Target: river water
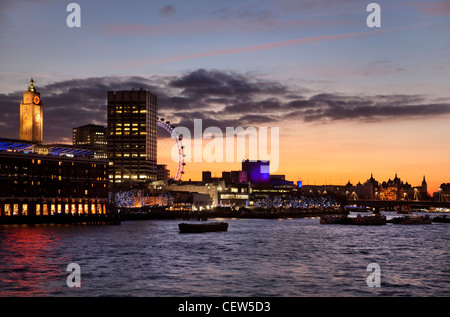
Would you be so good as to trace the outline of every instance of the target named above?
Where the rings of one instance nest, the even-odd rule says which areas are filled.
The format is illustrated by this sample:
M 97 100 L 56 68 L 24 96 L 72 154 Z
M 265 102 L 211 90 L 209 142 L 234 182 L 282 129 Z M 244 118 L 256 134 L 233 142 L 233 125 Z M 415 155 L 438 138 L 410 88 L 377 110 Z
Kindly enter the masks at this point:
M 318 217 L 297 219 L 222 219 L 229 223 L 228 231 L 197 234 L 179 234 L 177 225 L 179 221 L 163 220 L 124 221 L 121 225 L 0 225 L 0 296 L 150 296 L 154 297 L 201 296 L 291 297 L 312 296 L 450 296 L 449 223 L 434 223 L 430 225 L 394 225 L 378 226 L 320 225 Z M 81 287 L 68 287 L 66 280 L 71 272 L 65 271 L 70 263 L 77 263 L 80 267 Z M 372 262 L 380 266 L 380 287 L 369 287 L 366 280 L 370 273 L 366 268 Z

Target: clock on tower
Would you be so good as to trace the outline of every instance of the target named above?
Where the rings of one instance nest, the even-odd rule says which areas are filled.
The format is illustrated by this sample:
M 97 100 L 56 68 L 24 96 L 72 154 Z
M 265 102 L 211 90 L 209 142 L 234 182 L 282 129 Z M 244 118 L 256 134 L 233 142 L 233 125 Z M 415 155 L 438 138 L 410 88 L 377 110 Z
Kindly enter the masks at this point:
M 42 103 L 40 97 L 40 93 L 35 90 L 33 78 L 31 79 L 29 85 L 28 90 L 23 92 L 23 96 L 22 100 L 20 104 L 20 139 L 23 140 L 38 142 L 42 143 L 43 139 L 43 110 Z

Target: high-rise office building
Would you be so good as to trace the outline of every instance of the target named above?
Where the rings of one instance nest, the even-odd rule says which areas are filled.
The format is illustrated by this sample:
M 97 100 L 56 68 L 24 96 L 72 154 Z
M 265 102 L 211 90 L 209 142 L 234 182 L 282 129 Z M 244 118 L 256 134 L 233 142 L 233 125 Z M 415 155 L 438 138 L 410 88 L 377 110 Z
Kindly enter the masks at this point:
M 91 149 L 95 151 L 94 157 L 96 158 L 107 159 L 107 131 L 106 127 L 99 125 L 89 124 L 77 128 L 73 128 L 73 145 Z
M 31 79 L 29 85 L 28 90 L 23 92 L 23 97 L 20 104 L 20 140 L 38 142 L 42 143 L 43 139 L 43 112 L 42 103 L 40 99 L 40 93 L 35 90 L 33 78 Z
M 141 90 L 119 91 L 108 91 L 108 113 L 107 117 L 108 127 L 107 148 L 108 158 L 110 162 L 109 175 L 110 184 L 117 185 L 136 182 L 144 182 L 157 180 L 157 119 L 156 115 L 157 109 L 157 96 L 149 91 Z

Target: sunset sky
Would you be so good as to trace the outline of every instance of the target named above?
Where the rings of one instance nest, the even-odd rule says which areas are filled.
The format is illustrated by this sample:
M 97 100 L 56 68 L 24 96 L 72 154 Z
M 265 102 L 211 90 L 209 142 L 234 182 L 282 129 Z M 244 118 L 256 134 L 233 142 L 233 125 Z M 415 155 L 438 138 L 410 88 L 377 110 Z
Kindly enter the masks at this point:
M 381 6 L 381 28 L 369 28 L 366 23 L 368 0 L 274 0 L 108 1 L 75 1 L 81 6 L 81 28 L 68 28 L 66 7 L 71 1 L 49 0 L 2 0 L 0 7 L 0 138 L 19 138 L 19 106 L 22 92 L 32 77 L 44 103 L 44 142 L 71 143 L 72 128 L 90 123 L 106 125 L 106 91 L 143 87 L 158 94 L 158 114 L 176 125 L 192 128 L 193 119 L 203 119 L 203 128 L 214 126 L 225 131 L 225 127 L 279 127 L 280 166 L 276 174 L 284 174 L 291 181 L 303 180 L 304 184 L 340 184 L 364 182 L 372 174 L 380 183 L 397 175 L 414 186 L 420 185 L 425 174 L 431 194 L 442 183 L 450 181 L 450 1 L 375 1 Z M 241 163 L 222 164 L 188 163 L 184 179 L 201 180 L 201 170 L 210 170 L 220 176 L 222 170 L 238 170 Z

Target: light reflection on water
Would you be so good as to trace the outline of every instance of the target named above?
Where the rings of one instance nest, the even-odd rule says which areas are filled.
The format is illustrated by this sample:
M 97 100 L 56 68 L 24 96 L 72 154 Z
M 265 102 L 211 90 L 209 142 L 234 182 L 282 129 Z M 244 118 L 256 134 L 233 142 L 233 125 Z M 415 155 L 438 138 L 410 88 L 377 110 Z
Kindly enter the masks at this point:
M 60 225 L 0 226 L 0 296 L 449 296 L 450 259 L 448 250 L 449 224 L 435 223 L 428 225 L 406 226 L 389 224 L 385 226 L 363 226 L 319 225 L 319 218 L 274 220 L 254 219 L 225 219 L 230 224 L 228 232 L 196 234 L 179 234 L 177 221 L 128 221 L 119 226 Z M 81 266 L 81 288 L 69 288 L 66 284 L 66 266 L 73 261 Z M 368 263 L 377 262 L 381 268 L 381 288 L 369 288 L 366 283 Z

